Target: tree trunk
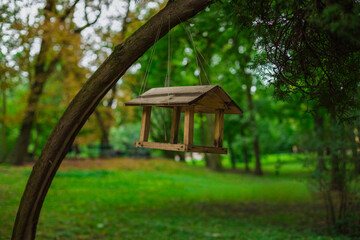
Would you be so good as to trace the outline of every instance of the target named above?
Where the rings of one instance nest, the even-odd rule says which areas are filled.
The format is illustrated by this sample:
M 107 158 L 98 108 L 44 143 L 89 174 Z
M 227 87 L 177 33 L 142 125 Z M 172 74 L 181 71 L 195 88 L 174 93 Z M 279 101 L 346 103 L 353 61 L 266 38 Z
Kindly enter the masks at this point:
M 248 149 L 246 145 L 245 144 L 242 148 L 242 151 L 244 156 L 245 172 L 249 173 L 250 171 L 249 164 L 249 160 Z
M 254 109 L 252 97 L 251 92 L 251 84 L 247 84 L 246 90 L 248 105 L 248 107 L 250 115 L 250 123 L 253 136 L 254 140 L 253 141 L 253 145 L 255 160 L 255 167 L 254 174 L 257 175 L 261 175 L 263 174 L 261 166 L 260 155 L 259 143 L 257 129 L 256 130 L 256 125 Z
M 32 152 L 32 158 L 35 159 L 36 159 L 37 151 L 39 147 L 40 138 L 41 134 L 40 126 L 39 124 L 35 124 L 35 135 L 34 144 L 34 148 Z
M 356 130 L 356 127 L 354 126 L 352 127 L 350 127 L 350 141 L 352 152 L 352 158 L 354 166 L 354 170 L 356 174 L 360 174 L 360 160 L 359 155 L 357 150 L 358 148 L 358 144 L 356 140 L 357 136 L 358 138 L 359 136 L 355 134 Z M 359 133 L 359 130 L 356 132 Z
M 12 240 L 31 240 L 35 238 L 38 219 L 45 198 L 52 181 L 61 163 L 72 144 L 76 136 L 103 97 L 134 62 L 146 52 L 155 42 L 157 35 L 161 38 L 172 28 L 178 24 L 192 17 L 212 3 L 206 0 L 179 0 L 169 2 L 166 7 L 153 17 L 133 34 L 123 43 L 117 46 L 112 53 L 84 85 L 72 101 L 55 127 L 33 168 L 20 203 L 13 230 Z
M 21 125 L 20 132 L 14 147 L 8 157 L 8 162 L 14 165 L 22 165 L 28 153 L 28 147 L 30 142 L 31 134 L 31 130 L 34 123 L 40 97 L 43 91 L 44 86 L 46 81 L 50 74 L 54 69 L 56 61 L 52 61 L 48 66 L 47 58 L 48 52 L 51 47 L 50 39 L 47 39 L 49 35 L 49 30 L 45 29 L 43 35 L 39 53 L 37 57 L 35 68 L 34 81 L 31 85 L 30 90 L 30 94 L 28 98 L 27 105 L 25 110 L 25 114 Z M 51 0 L 47 0 L 44 10 L 45 17 L 44 22 L 44 26 L 48 26 L 50 23 L 51 14 L 50 14 L 53 10 L 55 5 L 55 1 Z
M 345 181 L 344 176 L 345 173 L 341 167 L 341 157 L 340 152 L 344 152 L 343 146 L 338 146 L 339 140 L 343 137 L 339 132 L 343 133 L 344 129 L 342 124 L 341 126 L 337 123 L 336 118 L 334 112 L 336 111 L 330 111 L 330 126 L 332 126 L 331 132 L 331 136 L 332 142 L 336 144 L 331 147 L 331 153 L 330 151 L 331 157 L 330 163 L 331 167 L 331 175 L 330 186 L 331 190 L 340 191 L 344 190 L 344 185 Z M 338 128 L 342 128 L 340 132 Z M 343 162 L 347 161 L 343 158 Z
M 222 169 L 222 164 L 220 155 L 216 154 L 207 154 L 209 153 L 205 154 L 206 166 L 212 170 L 218 171 Z M 205 138 L 207 142 L 206 141 L 206 145 L 212 145 L 213 143 L 214 135 L 213 133 L 215 124 L 214 121 L 214 117 L 211 115 L 207 114 L 206 117 L 207 125 L 206 123 L 207 129 L 206 133 L 205 131 L 206 136 Z
M 100 148 L 100 158 L 108 157 L 109 155 L 109 149 L 103 148 L 104 146 L 108 147 L 110 146 L 109 135 L 111 124 L 105 124 L 103 119 L 99 111 L 95 110 L 96 118 L 99 125 L 101 131 Z M 122 28 L 117 39 L 118 43 L 120 43 L 124 41 L 128 27 L 129 22 L 127 20 L 129 16 L 130 12 L 130 0 L 127 1 L 127 6 L 126 13 L 123 19 L 122 24 Z M 111 89 L 111 95 L 106 106 L 107 108 L 111 110 L 117 94 L 117 87 L 115 83 L 114 85 Z M 107 114 L 109 118 L 113 119 L 113 116 L 109 113 Z
M 316 111 L 313 117 L 314 118 L 315 126 L 315 131 L 318 139 L 322 141 L 324 138 L 324 133 L 323 135 L 324 127 L 324 117 L 319 113 L 319 109 L 316 109 Z M 324 157 L 324 151 L 323 144 L 320 144 L 322 145 L 318 147 L 317 152 L 317 160 L 318 160 L 316 168 L 319 171 L 325 171 L 326 169 L 326 165 Z
M 105 158 L 109 157 L 109 153 L 108 148 L 110 146 L 109 137 L 109 128 L 107 127 L 106 126 L 102 117 L 101 118 L 101 113 L 97 110 L 95 110 L 94 113 L 95 116 L 99 126 L 101 132 L 100 147 L 100 158 Z
M 42 72 L 35 75 L 35 82 L 32 84 L 29 96 L 24 118 L 21 126 L 20 133 L 18 137 L 14 147 L 8 157 L 10 163 L 14 165 L 22 165 L 28 153 L 28 147 L 30 143 L 32 126 L 35 120 L 35 117 L 38 106 L 39 100 L 43 90 L 47 75 L 43 72 Z
M 233 141 L 232 137 L 229 136 L 231 134 L 228 134 L 228 145 L 229 152 L 231 164 L 231 167 L 232 169 L 236 169 L 236 158 L 235 153 L 232 146 L 232 141 Z
M 0 154 L 0 163 L 6 157 L 7 151 L 7 145 L 6 130 L 5 119 L 7 110 L 6 107 L 6 92 L 4 89 L 2 92 L 2 112 L 1 116 L 2 116 L 0 120 L 1 124 L 1 139 L 2 145 L 1 143 L 2 153 L 2 157 Z

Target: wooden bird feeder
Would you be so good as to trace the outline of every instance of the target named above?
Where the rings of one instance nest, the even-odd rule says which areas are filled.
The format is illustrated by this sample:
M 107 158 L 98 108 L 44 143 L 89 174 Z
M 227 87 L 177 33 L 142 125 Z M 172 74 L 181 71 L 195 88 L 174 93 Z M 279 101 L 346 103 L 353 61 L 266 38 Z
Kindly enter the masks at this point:
M 143 108 L 140 139 L 134 143 L 135 147 L 187 152 L 197 152 L 221 154 L 227 154 L 227 149 L 223 147 L 224 114 L 242 114 L 242 110 L 239 107 L 219 85 L 206 85 L 204 86 L 166 87 L 162 88 L 154 88 L 149 90 L 140 96 L 126 103 L 125 106 L 142 106 Z M 156 107 L 164 107 L 173 109 L 170 139 L 170 143 L 148 142 L 150 124 L 151 110 L 153 106 Z M 214 141 L 214 146 L 197 146 L 193 145 L 194 118 L 194 113 L 200 113 L 215 114 Z M 178 136 L 181 113 L 184 113 L 184 132 L 183 143 L 178 143 Z

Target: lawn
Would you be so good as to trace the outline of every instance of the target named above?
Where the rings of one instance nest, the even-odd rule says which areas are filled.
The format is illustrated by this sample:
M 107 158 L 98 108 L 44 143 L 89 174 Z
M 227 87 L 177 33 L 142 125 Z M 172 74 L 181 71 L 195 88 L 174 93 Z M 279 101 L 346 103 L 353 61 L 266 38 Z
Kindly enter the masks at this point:
M 201 167 L 165 160 L 114 159 L 112 160 L 89 160 L 65 161 L 56 176 L 47 196 L 40 218 L 37 239 L 347 239 L 347 238 L 327 235 L 325 229 L 323 207 L 307 186 L 307 170 L 302 169 L 300 164 L 295 162 L 293 168 L 289 162 L 287 167 L 281 168 L 280 175 L 275 175 L 270 169 L 264 177 L 256 177 L 249 174 L 223 173 L 213 172 Z M 0 164 L 0 239 L 9 239 L 17 208 L 28 177 L 31 171 L 31 166 L 23 167 L 11 167 Z M 286 174 L 286 168 L 291 169 L 290 174 Z

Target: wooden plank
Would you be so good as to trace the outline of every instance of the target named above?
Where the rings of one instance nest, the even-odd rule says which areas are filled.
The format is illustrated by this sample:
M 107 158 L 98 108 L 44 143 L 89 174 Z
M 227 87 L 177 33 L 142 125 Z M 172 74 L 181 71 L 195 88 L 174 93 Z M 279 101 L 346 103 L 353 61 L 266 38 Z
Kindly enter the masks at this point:
M 153 88 L 144 93 L 143 96 L 161 94 L 184 94 L 193 93 L 202 94 L 209 91 L 214 88 L 219 87 L 216 85 L 201 85 L 197 86 L 187 86 L 169 87 Z
M 136 141 L 134 144 L 135 147 L 142 148 L 158 149 L 162 150 L 177 151 L 185 151 L 186 149 L 185 145 L 183 144 L 174 144 L 166 143 L 150 142 L 146 142 Z
M 214 136 L 214 146 L 217 147 L 222 147 L 223 143 L 223 137 L 224 119 L 224 109 L 217 109 L 215 112 L 215 119 Z
M 194 100 L 198 96 L 176 96 L 172 94 L 169 95 L 160 96 L 148 97 L 139 97 L 132 100 L 126 103 L 126 106 L 135 106 L 140 105 L 138 106 L 147 105 L 154 105 L 152 106 L 161 105 L 189 105 L 188 103 Z
M 218 154 L 227 154 L 227 149 L 225 148 L 212 147 L 204 146 L 192 146 L 186 151 L 193 152 L 209 153 Z
M 186 108 L 185 108 L 184 127 L 184 144 L 186 144 L 188 146 L 192 146 L 193 142 L 193 137 L 194 119 L 194 106 L 190 106 Z
M 151 109 L 153 107 L 149 106 L 144 106 L 143 109 L 142 120 L 141 124 L 140 139 L 141 142 L 147 142 L 148 140 L 150 127 Z
M 171 126 L 170 139 L 170 143 L 172 144 L 176 144 L 178 141 L 178 137 L 179 127 L 181 112 L 181 107 L 175 107 L 173 108 L 172 121 Z
M 186 104 L 190 105 L 191 102 L 196 101 L 213 89 L 219 88 L 217 85 L 205 85 L 203 86 L 192 86 L 178 87 L 174 87 L 154 88 L 149 90 L 140 96 L 126 103 L 125 102 L 125 106 L 131 106 L 152 105 L 167 105 Z
M 203 146 L 194 146 L 188 147 L 184 144 L 172 144 L 168 143 L 150 142 L 144 142 L 136 141 L 134 144 L 135 147 L 140 148 L 156 149 L 163 150 L 173 151 L 190 152 L 212 153 L 215 154 L 227 154 L 227 150 L 226 148 L 222 148 Z

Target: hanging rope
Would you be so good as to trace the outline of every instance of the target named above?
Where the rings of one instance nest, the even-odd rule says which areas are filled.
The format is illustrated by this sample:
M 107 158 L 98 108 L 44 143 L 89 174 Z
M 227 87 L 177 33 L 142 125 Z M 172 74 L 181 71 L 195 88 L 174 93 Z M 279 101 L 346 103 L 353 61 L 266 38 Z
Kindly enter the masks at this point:
M 203 56 L 200 52 L 196 47 L 195 43 L 192 36 L 192 33 L 188 26 L 185 25 L 184 29 L 185 29 L 193 47 L 194 53 L 195 53 L 195 57 L 197 64 L 200 69 L 201 72 L 202 70 L 207 81 L 208 85 L 211 85 L 210 81 L 207 74 L 205 70 L 205 68 L 202 63 L 202 61 L 199 61 L 201 56 L 204 62 L 206 62 L 205 58 Z M 199 75 L 199 79 L 201 79 L 200 73 Z
M 191 30 L 183 23 L 184 24 L 181 24 L 187 34 L 192 46 L 193 50 L 195 54 L 195 58 L 197 67 L 203 72 L 208 84 L 211 85 L 209 78 L 203 65 L 201 61 L 199 61 L 200 57 L 198 56 L 201 56 L 202 60 L 208 65 L 209 69 L 210 67 L 207 63 L 204 57 L 199 50 L 197 50 L 195 43 L 193 39 Z M 199 80 L 201 86 L 202 84 L 201 75 L 199 72 Z M 182 20 L 177 16 L 180 22 Z
M 171 75 L 171 62 L 172 56 L 171 47 L 172 37 L 171 20 L 171 16 L 169 13 L 168 28 L 168 55 L 167 70 L 167 74 L 164 81 L 164 87 L 170 87 Z M 164 134 L 165 142 L 167 142 L 167 135 L 166 120 L 165 122 L 166 116 L 165 116 L 166 114 L 164 108 L 163 111 L 163 116 L 164 130 Z M 171 105 L 169 104 L 170 96 L 170 90 L 169 88 L 168 95 L 168 105 Z
M 147 85 L 148 78 L 150 71 L 153 60 L 154 55 L 156 50 L 158 40 L 159 40 L 162 25 L 162 21 L 158 30 L 154 41 L 154 45 L 152 49 L 145 73 L 145 74 L 142 81 L 141 86 L 139 93 L 139 96 L 141 96 L 142 92 L 143 94 L 145 90 Z

